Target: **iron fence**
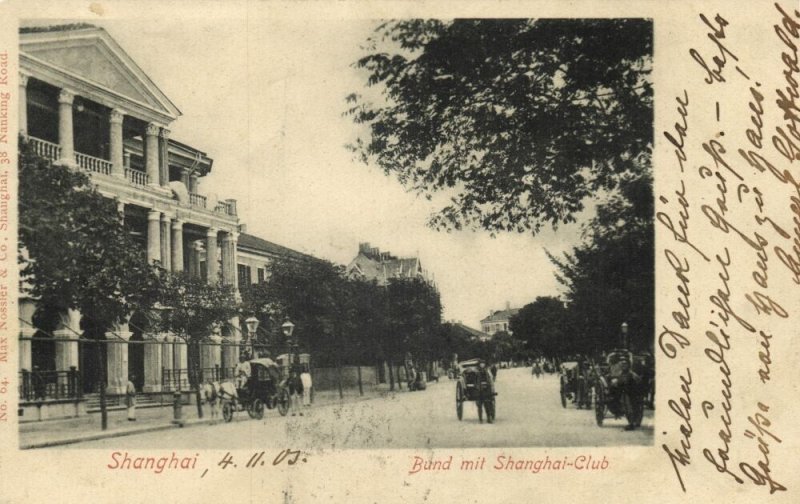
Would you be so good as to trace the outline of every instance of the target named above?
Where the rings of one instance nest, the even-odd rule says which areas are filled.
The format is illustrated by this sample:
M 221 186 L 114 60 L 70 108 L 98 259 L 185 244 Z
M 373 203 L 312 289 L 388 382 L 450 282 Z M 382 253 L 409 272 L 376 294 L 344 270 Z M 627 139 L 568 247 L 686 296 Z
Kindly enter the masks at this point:
M 80 400 L 83 396 L 80 373 L 74 367 L 69 370 L 63 371 L 32 371 L 24 370 L 20 371 L 19 393 L 20 401 L 29 402 L 52 400 Z

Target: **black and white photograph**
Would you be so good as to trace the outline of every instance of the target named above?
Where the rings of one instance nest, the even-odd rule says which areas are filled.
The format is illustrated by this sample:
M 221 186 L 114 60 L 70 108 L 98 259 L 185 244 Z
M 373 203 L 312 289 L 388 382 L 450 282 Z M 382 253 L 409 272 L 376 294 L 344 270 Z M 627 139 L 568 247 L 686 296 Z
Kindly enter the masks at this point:
M 647 19 L 456 19 L 349 20 L 348 22 L 268 22 L 244 32 L 235 23 L 222 22 L 23 20 L 20 27 L 19 262 L 21 275 L 19 380 L 20 447 L 249 449 L 257 437 L 260 446 L 362 449 L 452 447 L 652 445 L 655 374 L 654 369 L 654 247 L 651 151 L 653 146 L 652 21 Z M 296 48 L 291 56 L 270 50 L 277 37 Z
M 615 502 L 797 503 L 800 433 L 797 426 L 800 295 L 800 9 L 786 1 L 643 0 L 225 0 L 0 0 L 0 308 L 0 502 L 251 503 Z

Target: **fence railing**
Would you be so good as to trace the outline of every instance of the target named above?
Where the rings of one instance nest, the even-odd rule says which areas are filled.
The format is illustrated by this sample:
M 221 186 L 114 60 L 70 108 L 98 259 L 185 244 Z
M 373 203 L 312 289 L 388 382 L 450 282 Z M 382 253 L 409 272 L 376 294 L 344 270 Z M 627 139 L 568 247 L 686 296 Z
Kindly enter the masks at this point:
M 36 154 L 44 158 L 54 161 L 58 160 L 60 158 L 61 148 L 58 144 L 50 142 L 34 137 L 29 137 L 30 144 Z
M 235 216 L 236 214 L 235 206 L 231 203 L 223 201 L 218 203 L 215 209 L 216 212 L 219 213 L 232 216 Z
M 207 198 L 201 195 L 193 193 L 189 193 L 189 198 L 191 206 L 195 206 L 203 209 L 207 208 Z
M 82 399 L 82 390 L 80 373 L 75 367 L 67 371 L 30 371 L 24 370 L 20 371 L 20 378 L 19 393 L 20 401 L 29 402 L 35 401 L 77 399 Z
M 79 166 L 88 171 L 109 175 L 112 173 L 112 164 L 110 161 L 85 154 L 81 153 L 75 153 L 76 161 Z
M 132 184 L 136 185 L 143 186 L 147 185 L 148 181 L 148 175 L 144 172 L 127 168 L 125 170 L 125 176 Z

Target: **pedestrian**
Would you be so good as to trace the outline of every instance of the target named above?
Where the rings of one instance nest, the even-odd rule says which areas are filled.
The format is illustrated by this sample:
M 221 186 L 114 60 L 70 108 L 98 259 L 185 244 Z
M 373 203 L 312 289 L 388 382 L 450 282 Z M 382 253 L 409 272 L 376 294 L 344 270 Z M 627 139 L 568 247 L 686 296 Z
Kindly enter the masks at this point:
M 33 365 L 32 381 L 34 396 L 34 400 L 40 401 L 44 400 L 45 396 L 46 387 L 46 383 L 38 365 Z
M 205 400 L 209 406 L 212 420 L 218 416 L 218 408 L 217 404 L 218 400 L 218 392 L 219 385 L 212 380 L 213 379 L 208 379 L 204 387 L 204 392 Z
M 299 408 L 300 397 L 304 392 L 303 384 L 296 367 L 292 366 L 287 384 L 290 396 L 290 402 L 291 416 L 296 416 Z M 298 415 L 303 416 L 303 412 L 301 410 Z
M 301 383 L 303 387 L 303 407 L 310 407 L 311 403 L 312 378 L 309 371 L 309 364 L 304 364 L 303 371 L 300 375 Z
M 133 375 L 131 375 L 128 380 L 126 390 L 126 397 L 127 417 L 128 421 L 136 421 L 136 390 L 133 381 L 136 377 Z
M 490 370 L 492 377 L 493 380 L 496 380 L 496 378 L 498 370 L 497 366 L 494 362 L 491 366 Z
M 243 389 L 247 384 L 249 380 L 251 373 L 251 367 L 246 355 L 241 355 L 239 361 L 235 369 L 236 385 L 238 389 Z

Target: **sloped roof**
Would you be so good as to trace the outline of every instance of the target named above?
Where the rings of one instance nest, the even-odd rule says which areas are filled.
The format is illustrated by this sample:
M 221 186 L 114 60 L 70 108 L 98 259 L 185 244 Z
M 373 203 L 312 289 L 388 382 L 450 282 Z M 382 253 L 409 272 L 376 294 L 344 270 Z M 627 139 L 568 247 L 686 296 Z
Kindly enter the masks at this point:
M 355 272 L 369 280 L 376 280 L 382 284 L 386 284 L 390 278 L 414 278 L 422 274 L 422 270 L 420 262 L 418 258 L 397 258 L 388 254 L 378 258 L 360 252 L 347 267 L 347 272 L 351 274 Z
M 495 312 L 491 315 L 481 320 L 482 323 L 487 322 L 491 322 L 506 321 L 508 320 L 519 312 L 519 308 L 513 308 L 506 310 L 502 310 Z
M 491 335 L 482 331 L 472 328 L 461 323 L 454 323 L 453 325 L 460 330 L 466 333 L 471 337 L 483 340 L 491 338 Z
M 103 28 L 84 23 L 46 26 L 29 26 L 20 28 L 20 69 L 54 86 L 70 88 L 82 94 L 88 92 L 89 98 L 111 108 L 120 106 L 135 114 L 141 114 L 142 118 L 167 124 L 181 115 L 180 111 L 136 63 Z
M 317 259 L 312 256 L 302 253 L 249 234 L 244 233 L 240 233 L 238 239 L 238 247 L 241 247 L 274 256 L 290 257 L 296 259 Z

